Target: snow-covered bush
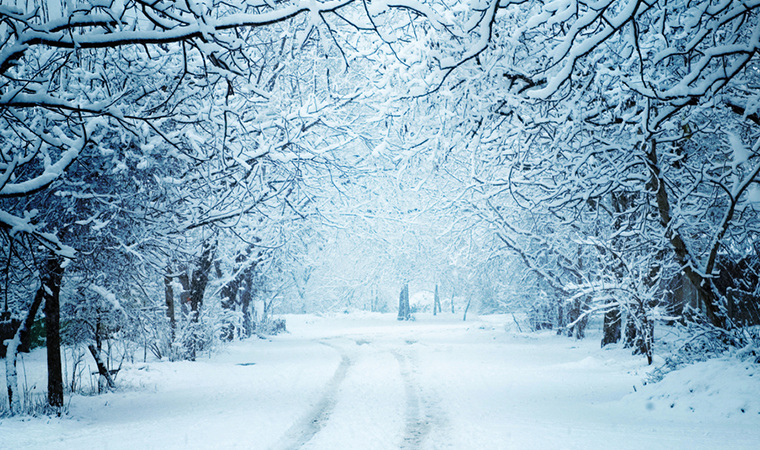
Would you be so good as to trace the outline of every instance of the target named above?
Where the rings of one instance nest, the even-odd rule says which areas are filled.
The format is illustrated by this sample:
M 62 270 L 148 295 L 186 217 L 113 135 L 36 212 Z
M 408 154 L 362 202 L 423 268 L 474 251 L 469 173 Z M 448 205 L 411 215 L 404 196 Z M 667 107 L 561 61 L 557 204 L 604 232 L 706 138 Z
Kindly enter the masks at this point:
M 274 318 L 274 319 L 261 322 L 257 325 L 257 333 L 261 335 L 275 335 L 287 332 L 286 325 L 286 320 L 283 318 Z

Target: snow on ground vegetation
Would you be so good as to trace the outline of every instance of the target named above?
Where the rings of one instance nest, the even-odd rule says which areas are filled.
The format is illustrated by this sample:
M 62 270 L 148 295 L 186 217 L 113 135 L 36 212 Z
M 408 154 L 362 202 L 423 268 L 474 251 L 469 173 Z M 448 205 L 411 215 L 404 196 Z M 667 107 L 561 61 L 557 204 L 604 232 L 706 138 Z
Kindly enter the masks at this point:
M 234 343 L 197 362 L 138 361 L 124 365 L 117 378 L 118 391 L 101 395 L 67 396 L 68 414 L 62 418 L 20 417 L 0 419 L 0 448 L 7 449 L 446 449 L 757 449 L 760 441 L 760 365 L 731 356 L 691 364 L 666 374 L 655 384 L 645 360 L 620 347 L 600 349 L 596 335 L 579 342 L 550 332 L 524 333 L 513 315 L 475 316 L 462 323 L 461 316 L 417 314 L 415 322 L 397 322 L 395 315 L 357 312 L 347 314 L 286 316 L 289 334 Z M 29 391 L 40 391 L 45 385 L 43 350 L 25 356 L 19 366 L 22 381 Z M 85 385 L 94 366 L 84 370 Z

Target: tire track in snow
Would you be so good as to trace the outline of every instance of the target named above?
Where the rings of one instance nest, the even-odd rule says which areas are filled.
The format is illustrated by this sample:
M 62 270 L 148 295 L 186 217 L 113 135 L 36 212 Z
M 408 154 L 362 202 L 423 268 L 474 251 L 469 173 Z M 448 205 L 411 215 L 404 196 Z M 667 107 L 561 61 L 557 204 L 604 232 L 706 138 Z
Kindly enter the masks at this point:
M 422 448 L 422 444 L 430 433 L 433 423 L 440 422 L 434 417 L 430 416 L 427 410 L 424 415 L 420 409 L 427 409 L 424 400 L 420 398 L 421 389 L 410 371 L 411 364 L 408 357 L 404 356 L 396 350 L 390 350 L 398 362 L 403 380 L 406 399 L 406 421 L 403 439 L 399 447 L 401 449 L 405 449 L 416 450 Z
M 333 376 L 326 386 L 324 393 L 318 402 L 306 416 L 291 426 L 280 441 L 280 444 L 274 449 L 283 450 L 295 450 L 300 448 L 308 442 L 322 429 L 329 419 L 337 401 L 337 393 L 346 376 L 348 369 L 352 366 L 353 362 L 351 359 L 341 347 L 321 341 L 319 343 L 334 349 L 341 355 L 341 361 Z

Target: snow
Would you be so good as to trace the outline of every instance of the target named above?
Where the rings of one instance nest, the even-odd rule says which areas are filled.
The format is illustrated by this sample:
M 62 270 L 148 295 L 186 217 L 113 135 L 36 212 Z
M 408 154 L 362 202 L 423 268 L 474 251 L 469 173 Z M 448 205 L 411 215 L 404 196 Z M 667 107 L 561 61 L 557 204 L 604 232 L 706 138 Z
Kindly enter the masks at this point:
M 116 310 L 124 312 L 124 311 L 115 294 L 104 287 L 94 284 L 90 284 L 88 288 L 102 297 L 106 300 L 107 304 L 111 306 Z
M 434 302 L 435 297 L 434 292 L 428 291 L 418 291 L 411 296 L 409 300 L 410 307 L 412 308 L 412 311 L 426 311 L 428 308 L 432 313 L 432 309 Z
M 741 164 L 745 162 L 749 159 L 750 154 L 747 148 L 743 143 L 740 137 L 734 133 L 728 132 L 727 134 L 730 146 L 733 152 L 733 161 L 731 164 L 734 171 Z
M 68 416 L 61 418 L 0 418 L 2 448 L 95 449 L 230 449 L 234 448 L 259 449 L 503 449 L 755 449 L 760 435 L 760 370 L 757 365 L 730 358 L 710 360 L 669 373 L 661 382 L 644 384 L 651 367 L 622 348 L 598 349 L 598 329 L 582 342 L 556 336 L 553 332 L 519 333 L 513 315 L 473 316 L 463 323 L 460 315 L 417 314 L 414 322 L 397 322 L 396 315 L 356 312 L 350 314 L 285 316 L 290 333 L 264 340 L 256 338 L 231 344 L 216 355 L 193 362 L 150 361 L 126 364 L 115 380 L 120 387 L 116 392 L 97 396 L 71 396 Z M 36 351 L 19 362 L 19 378 L 31 386 L 44 386 L 44 352 Z
M 759 187 L 755 185 L 751 185 L 748 189 L 747 200 L 748 202 L 756 205 L 760 205 L 760 187 Z
M 660 382 L 647 385 L 641 389 L 640 395 L 623 398 L 623 404 L 634 403 L 633 407 L 637 406 L 643 396 L 646 401 L 646 407 L 652 410 L 669 408 L 678 414 L 699 416 L 709 411 L 710 416 L 729 419 L 736 416 L 760 417 L 760 382 L 757 381 L 760 376 L 760 366 L 746 361 L 742 363 L 729 359 L 715 359 L 692 365 L 671 373 Z

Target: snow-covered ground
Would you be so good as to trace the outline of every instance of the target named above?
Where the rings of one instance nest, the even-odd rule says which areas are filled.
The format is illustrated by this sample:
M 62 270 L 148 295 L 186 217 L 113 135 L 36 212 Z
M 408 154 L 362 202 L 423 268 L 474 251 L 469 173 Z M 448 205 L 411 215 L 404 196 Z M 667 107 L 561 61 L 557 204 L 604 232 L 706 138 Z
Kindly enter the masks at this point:
M 356 313 L 325 316 L 286 316 L 290 333 L 266 340 L 254 339 L 232 344 L 210 358 L 192 362 L 153 361 L 125 366 L 116 381 L 122 386 L 115 394 L 70 397 L 69 415 L 63 418 L 0 418 L 0 449 L 320 449 L 754 449 L 760 448 L 760 367 L 731 359 L 706 361 L 669 374 L 659 383 L 642 385 L 648 370 L 644 360 L 623 349 L 599 349 L 598 338 L 576 341 L 549 333 L 518 333 L 512 316 L 480 316 L 462 322 L 460 316 L 418 314 L 416 322 L 397 322 L 391 314 Z M 44 386 L 43 351 L 25 355 L 20 378 L 29 386 Z

